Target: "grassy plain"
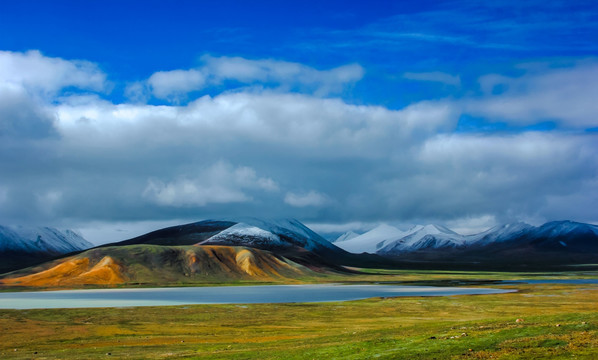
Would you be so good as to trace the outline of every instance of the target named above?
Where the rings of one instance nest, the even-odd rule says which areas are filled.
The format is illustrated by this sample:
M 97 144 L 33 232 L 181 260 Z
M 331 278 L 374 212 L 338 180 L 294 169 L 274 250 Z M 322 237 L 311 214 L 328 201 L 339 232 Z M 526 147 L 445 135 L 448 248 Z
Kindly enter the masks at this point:
M 196 305 L 190 306 L 89 309 L 0 310 L 0 359 L 102 359 L 111 358 L 148 359 L 177 358 L 220 359 L 540 359 L 598 359 L 598 284 L 522 284 L 510 285 L 486 284 L 482 286 L 519 289 L 516 293 L 476 296 L 379 298 L 348 302 L 309 304 Z M 567 278 L 571 273 L 536 274 L 410 271 L 372 271 L 371 274 L 344 276 L 332 275 L 316 281 L 373 282 L 413 282 L 425 284 L 455 284 L 466 282 L 477 284 L 491 280 L 538 277 Z M 597 277 L 596 272 L 574 273 L 576 277 Z

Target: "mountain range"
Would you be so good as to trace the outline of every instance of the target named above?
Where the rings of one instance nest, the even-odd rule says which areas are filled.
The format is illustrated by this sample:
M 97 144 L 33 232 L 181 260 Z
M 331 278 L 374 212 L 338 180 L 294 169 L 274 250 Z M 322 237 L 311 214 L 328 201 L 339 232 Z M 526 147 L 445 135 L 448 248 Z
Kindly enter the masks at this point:
M 371 258 L 349 253 L 337 247 L 296 220 L 291 219 L 275 220 L 263 220 L 250 218 L 241 220 L 209 220 L 161 229 L 141 236 L 119 242 L 104 245 L 34 267 L 12 272 L 0 279 L 0 284 L 15 286 L 39 286 L 110 285 L 125 283 L 142 284 L 189 283 L 239 280 L 290 281 L 297 278 L 331 272 L 351 272 L 340 264 L 358 264 Z
M 541 265 L 594 262 L 598 259 L 598 226 L 570 221 L 553 221 L 537 227 L 521 222 L 499 225 L 477 234 L 461 235 L 443 226 L 437 225 L 416 226 L 406 231 L 402 231 L 389 225 L 381 225 L 359 236 L 352 236 L 348 239 L 344 234 L 334 241 L 335 245 L 354 253 L 372 253 L 402 261 L 429 263 L 447 262 L 469 264 L 511 264 L 535 266 Z
M 598 226 L 567 221 L 555 221 L 537 227 L 522 223 L 500 225 L 475 235 L 461 235 L 441 225 L 417 225 L 405 232 L 389 225 L 381 225 L 363 234 L 347 233 L 331 243 L 295 219 L 271 220 L 248 218 L 244 219 L 208 220 L 161 229 L 130 239 L 100 246 L 87 250 L 91 245 L 74 232 L 45 228 L 29 229 L 0 227 L 4 254 L 28 253 L 32 257 L 38 256 L 36 264 L 51 258 L 55 259 L 33 267 L 21 269 L 32 264 L 24 262 L 19 265 L 20 270 L 5 275 L 0 280 L 0 284 L 16 286 L 61 286 L 135 283 L 142 284 L 188 283 L 238 280 L 283 281 L 325 273 L 336 272 L 349 273 L 351 267 L 389 268 L 516 269 L 551 269 L 598 262 Z
M 115 243 L 103 245 L 100 247 L 135 245 L 163 245 L 177 246 L 188 245 L 205 246 L 209 245 L 230 246 L 239 246 L 269 251 L 309 267 L 317 268 L 326 267 L 341 269 L 338 265 L 345 262 L 353 263 L 367 261 L 368 258 L 349 253 L 326 240 L 297 220 L 293 219 L 271 219 L 241 218 L 243 219 L 208 220 L 161 229 L 135 238 Z

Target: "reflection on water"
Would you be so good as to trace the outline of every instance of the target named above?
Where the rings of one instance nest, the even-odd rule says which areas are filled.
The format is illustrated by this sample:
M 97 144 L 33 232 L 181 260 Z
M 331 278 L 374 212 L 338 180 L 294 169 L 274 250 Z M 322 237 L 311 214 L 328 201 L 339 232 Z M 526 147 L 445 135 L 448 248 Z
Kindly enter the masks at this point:
M 500 289 L 417 286 L 360 285 L 265 285 L 259 286 L 195 287 L 175 288 L 111 289 L 0 293 L 0 309 L 67 308 L 154 306 L 193 304 L 219 304 L 264 303 L 322 302 L 358 300 L 374 297 L 418 296 L 439 296 L 485 294 L 494 294 L 512 291 Z

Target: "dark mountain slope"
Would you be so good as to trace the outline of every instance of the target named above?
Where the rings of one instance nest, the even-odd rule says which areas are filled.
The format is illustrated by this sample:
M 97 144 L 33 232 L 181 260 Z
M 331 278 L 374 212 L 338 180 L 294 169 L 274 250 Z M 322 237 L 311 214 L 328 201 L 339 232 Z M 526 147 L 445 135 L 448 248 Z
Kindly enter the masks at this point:
M 193 245 L 201 242 L 236 224 L 235 222 L 225 221 L 220 221 L 206 220 L 202 221 L 160 229 L 134 238 L 114 243 L 102 245 L 101 247 L 112 246 L 120 246 L 144 244 L 153 245 L 165 245 L 169 246 L 186 245 Z

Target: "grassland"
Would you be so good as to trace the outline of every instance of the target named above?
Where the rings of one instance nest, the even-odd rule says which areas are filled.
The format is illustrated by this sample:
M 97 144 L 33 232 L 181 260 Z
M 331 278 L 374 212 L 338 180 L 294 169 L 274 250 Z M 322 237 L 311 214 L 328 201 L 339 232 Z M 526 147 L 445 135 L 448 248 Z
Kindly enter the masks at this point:
M 0 310 L 0 359 L 93 359 L 118 358 L 141 359 L 179 358 L 220 359 L 425 359 L 598 359 L 598 285 L 521 284 L 513 285 L 485 285 L 486 286 L 519 289 L 517 293 L 494 295 L 427 298 L 420 297 L 373 299 L 349 302 L 310 304 L 203 305 L 164 307 L 92 309 Z M 408 281 L 440 284 L 469 282 L 473 284 L 505 278 L 530 277 L 534 274 L 446 272 L 374 271 L 370 274 L 340 277 L 335 275 L 319 280 L 358 282 L 384 281 L 393 282 Z M 534 275 L 567 278 L 567 273 Z M 596 277 L 596 273 L 577 273 L 586 277 Z

